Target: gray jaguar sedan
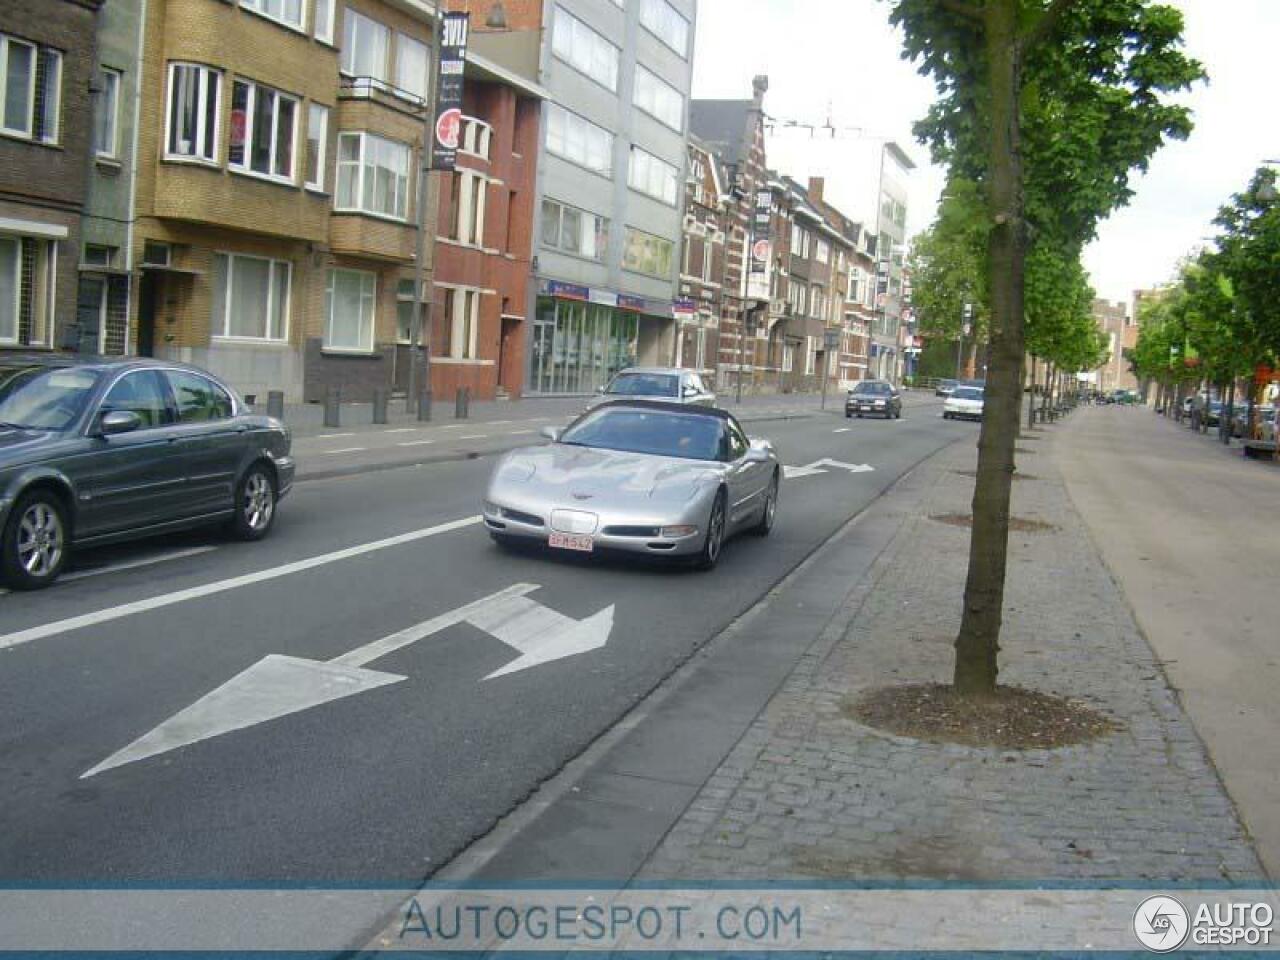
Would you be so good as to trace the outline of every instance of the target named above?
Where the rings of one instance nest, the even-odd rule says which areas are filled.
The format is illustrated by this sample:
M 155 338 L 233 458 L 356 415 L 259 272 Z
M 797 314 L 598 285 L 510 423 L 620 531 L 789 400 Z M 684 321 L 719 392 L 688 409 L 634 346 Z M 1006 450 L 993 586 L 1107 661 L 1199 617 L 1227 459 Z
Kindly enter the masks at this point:
M 484 522 L 492 538 L 501 544 L 522 540 L 570 551 L 614 550 L 651 556 L 686 557 L 705 570 L 717 565 L 724 544 L 734 533 L 748 529 L 766 536 L 774 525 L 782 471 L 770 442 L 748 438 L 736 419 L 723 410 L 638 400 L 609 402 L 579 417 L 564 430 L 546 429 L 553 444 L 511 451 L 496 465 L 483 504 Z
M 115 360 L 0 354 L 0 579 L 15 589 L 39 589 L 56 580 L 72 549 L 104 544 L 221 522 L 238 539 L 256 540 L 266 535 L 274 521 L 278 501 L 290 490 L 294 474 L 290 433 L 282 422 L 249 413 L 235 393 L 206 372 L 179 364 L 140 359 Z

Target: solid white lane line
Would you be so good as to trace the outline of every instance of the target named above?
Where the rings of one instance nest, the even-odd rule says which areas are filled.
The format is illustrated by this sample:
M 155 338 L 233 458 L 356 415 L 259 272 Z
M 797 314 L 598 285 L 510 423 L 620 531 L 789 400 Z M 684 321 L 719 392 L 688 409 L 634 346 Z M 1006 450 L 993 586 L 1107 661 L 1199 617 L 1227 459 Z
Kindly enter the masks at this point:
M 350 437 L 357 435 L 353 432 L 345 432 L 341 433 L 323 434 L 317 436 L 317 439 L 330 439 Z
M 511 433 L 510 436 L 516 436 L 535 435 L 538 431 L 530 430 L 525 430 L 521 431 L 516 431 Z
M 368 448 L 362 447 L 349 447 L 323 451 L 317 451 L 317 453 L 327 454 L 331 455 L 336 454 L 341 454 L 365 451 Z
M 434 440 L 419 440 L 415 441 L 409 441 L 399 442 L 396 446 L 403 447 L 412 447 L 416 446 L 429 445 L 434 443 Z
M 276 567 L 81 615 L 0 636 L 0 650 L 6 649 L 60 634 L 240 588 L 254 585 L 326 565 L 450 532 L 480 523 L 482 519 L 479 514 L 290 563 Z
M 462 441 L 471 440 L 484 439 L 489 438 L 487 434 L 483 435 L 471 435 L 461 436 L 456 439 L 460 440 L 464 440 Z
M 837 434 L 850 432 L 852 428 L 840 428 L 832 431 Z
M 399 434 L 415 432 L 423 428 L 394 428 L 381 431 L 385 434 Z

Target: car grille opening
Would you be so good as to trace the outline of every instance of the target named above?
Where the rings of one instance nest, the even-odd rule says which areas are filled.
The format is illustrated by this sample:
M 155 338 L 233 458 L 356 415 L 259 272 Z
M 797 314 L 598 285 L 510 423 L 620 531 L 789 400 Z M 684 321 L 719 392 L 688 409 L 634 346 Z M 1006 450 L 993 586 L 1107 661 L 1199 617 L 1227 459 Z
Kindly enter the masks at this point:
M 660 536 L 660 527 L 652 526 L 631 526 L 622 525 L 618 526 L 606 526 L 602 532 L 606 536 L 644 538 L 651 538 Z
M 502 516 L 506 519 L 532 526 L 540 527 L 544 526 L 544 522 L 541 518 L 534 515 L 508 508 L 502 508 Z

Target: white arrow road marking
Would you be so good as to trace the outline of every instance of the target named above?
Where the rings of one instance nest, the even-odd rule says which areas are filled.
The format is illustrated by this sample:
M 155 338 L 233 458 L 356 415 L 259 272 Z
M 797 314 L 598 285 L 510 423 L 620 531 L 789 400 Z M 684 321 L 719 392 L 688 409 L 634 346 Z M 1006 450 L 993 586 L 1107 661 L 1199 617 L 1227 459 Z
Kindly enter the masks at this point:
M 476 515 L 393 536 L 385 539 L 343 549 L 247 574 L 49 623 L 0 636 L 0 650 L 6 649 L 59 634 L 243 587 L 252 585 L 385 549 L 395 547 L 481 523 L 483 517 Z
M 349 651 L 327 662 L 274 654 L 267 656 L 81 775 L 82 780 L 107 770 L 404 680 L 405 676 L 367 669 L 365 665 L 454 625 L 466 621 L 520 652 L 520 656 L 483 679 L 491 679 L 603 647 L 611 634 L 614 615 L 613 604 L 581 622 L 561 614 L 525 597 L 539 585 L 522 583 Z
M 789 479 L 806 477 L 821 474 L 828 472 L 825 468 L 842 469 L 852 473 L 874 472 L 874 468 L 866 464 L 851 464 L 827 458 L 825 458 L 802 467 L 784 466 L 784 477 Z
M 521 595 L 492 605 L 475 616 L 467 617 L 472 624 L 490 633 L 506 644 L 520 651 L 521 656 L 484 678 L 493 679 L 566 657 L 595 650 L 605 645 L 613 628 L 614 606 L 609 606 L 583 621 L 574 620 Z

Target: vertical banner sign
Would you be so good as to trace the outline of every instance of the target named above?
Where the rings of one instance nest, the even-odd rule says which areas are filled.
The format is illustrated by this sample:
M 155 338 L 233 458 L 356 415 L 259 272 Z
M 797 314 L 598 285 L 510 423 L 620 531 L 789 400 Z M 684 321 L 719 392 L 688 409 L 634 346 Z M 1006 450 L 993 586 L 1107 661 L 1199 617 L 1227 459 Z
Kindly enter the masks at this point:
M 436 80 L 437 103 L 434 124 L 433 170 L 453 171 L 462 132 L 463 79 L 469 24 L 469 13 L 449 12 L 442 19 Z
M 770 234 L 772 199 L 771 191 L 765 188 L 756 190 L 753 202 L 751 242 L 747 291 L 747 300 L 768 301 L 770 292 L 771 242 Z

